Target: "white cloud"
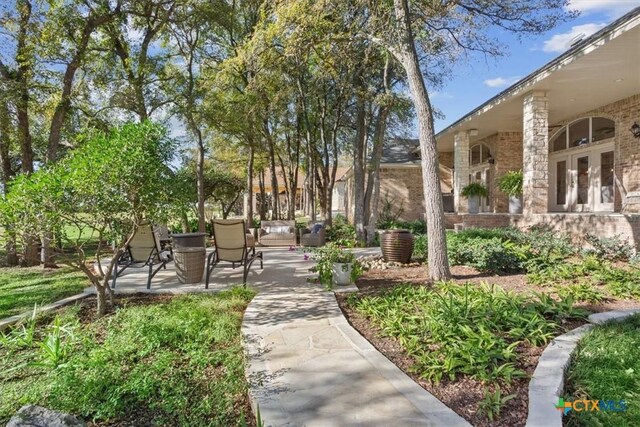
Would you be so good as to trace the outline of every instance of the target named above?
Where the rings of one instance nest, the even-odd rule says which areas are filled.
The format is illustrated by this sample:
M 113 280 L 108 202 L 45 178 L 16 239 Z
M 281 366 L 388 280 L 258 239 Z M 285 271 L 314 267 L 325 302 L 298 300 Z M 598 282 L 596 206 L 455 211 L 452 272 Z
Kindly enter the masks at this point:
M 544 41 L 544 45 L 542 49 L 544 52 L 555 53 L 563 52 L 569 48 L 572 41 L 578 36 L 587 37 L 604 27 L 607 24 L 601 23 L 589 23 L 572 27 L 569 32 L 554 35 L 549 39 Z
M 640 6 L 640 0 L 571 0 L 567 8 L 570 10 L 577 10 L 584 14 L 587 14 L 595 12 L 603 12 L 612 18 L 617 17 L 627 12 L 636 7 Z
M 444 92 L 434 91 L 430 93 L 430 98 L 433 99 L 439 98 L 440 99 L 453 99 L 454 97 L 453 95 L 447 92 Z
M 504 87 L 512 84 L 519 80 L 521 76 L 513 76 L 511 77 L 498 77 L 491 79 L 484 80 L 484 84 L 489 87 L 493 88 Z

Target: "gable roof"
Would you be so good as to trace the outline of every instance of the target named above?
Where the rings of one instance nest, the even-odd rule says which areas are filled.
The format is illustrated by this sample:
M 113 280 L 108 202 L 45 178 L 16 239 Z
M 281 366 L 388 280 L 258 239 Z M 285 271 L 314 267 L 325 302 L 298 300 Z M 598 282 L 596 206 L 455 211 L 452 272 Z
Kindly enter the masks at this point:
M 627 97 L 640 92 L 640 6 L 624 15 L 599 31 L 579 42 L 562 54 L 474 109 L 438 133 L 436 137 L 440 151 L 453 151 L 453 135 L 459 131 L 478 129 L 479 133 L 476 139 L 480 139 L 499 131 L 522 131 L 522 100 L 525 94 L 532 91 L 545 91 L 549 99 L 549 124 L 564 120 L 573 114 L 591 110 Z
M 420 163 L 419 150 L 415 150 L 419 147 L 419 139 L 396 138 L 398 137 L 385 141 L 383 147 L 382 154 L 380 163 L 383 164 L 398 164 L 396 165 L 405 164 L 405 165 L 414 164 L 419 165 Z

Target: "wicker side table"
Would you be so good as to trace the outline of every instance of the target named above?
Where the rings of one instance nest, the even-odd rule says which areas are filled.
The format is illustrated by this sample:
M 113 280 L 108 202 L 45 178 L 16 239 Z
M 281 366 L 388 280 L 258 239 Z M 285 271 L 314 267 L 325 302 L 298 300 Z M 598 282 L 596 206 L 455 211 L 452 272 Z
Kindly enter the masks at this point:
M 183 284 L 201 283 L 205 267 L 205 247 L 181 247 L 174 249 L 175 266 L 178 279 Z

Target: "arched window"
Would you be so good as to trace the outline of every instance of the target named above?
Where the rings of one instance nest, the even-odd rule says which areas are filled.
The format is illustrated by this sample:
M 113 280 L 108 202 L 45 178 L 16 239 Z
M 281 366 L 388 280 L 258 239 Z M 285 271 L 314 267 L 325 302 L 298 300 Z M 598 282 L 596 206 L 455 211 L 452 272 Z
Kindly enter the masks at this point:
M 561 128 L 551 139 L 549 144 L 551 152 L 561 151 L 569 148 L 581 146 L 591 143 L 611 138 L 615 136 L 615 124 L 613 120 L 602 117 L 591 117 L 576 120 Z
M 470 165 L 475 165 L 483 163 L 488 162 L 490 158 L 492 158 L 489 148 L 484 144 L 477 144 L 472 146 L 470 150 L 470 157 L 469 159 Z

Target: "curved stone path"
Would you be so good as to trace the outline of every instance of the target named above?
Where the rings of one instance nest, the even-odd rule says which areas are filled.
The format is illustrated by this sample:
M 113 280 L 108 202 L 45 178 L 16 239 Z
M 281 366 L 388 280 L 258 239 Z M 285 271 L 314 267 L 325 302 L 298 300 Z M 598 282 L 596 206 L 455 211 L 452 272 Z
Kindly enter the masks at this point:
M 349 325 L 340 310 L 333 294 L 322 290 L 319 285 L 306 283 L 312 262 L 304 260 L 302 253 L 293 253 L 283 249 L 265 249 L 265 269 L 250 273 L 249 284 L 260 291 L 246 310 L 242 328 L 248 355 L 248 376 L 254 409 L 258 408 L 266 426 L 469 426 L 467 422 L 418 385 L 381 354 Z

